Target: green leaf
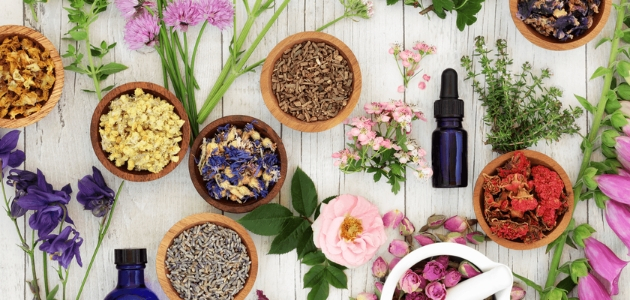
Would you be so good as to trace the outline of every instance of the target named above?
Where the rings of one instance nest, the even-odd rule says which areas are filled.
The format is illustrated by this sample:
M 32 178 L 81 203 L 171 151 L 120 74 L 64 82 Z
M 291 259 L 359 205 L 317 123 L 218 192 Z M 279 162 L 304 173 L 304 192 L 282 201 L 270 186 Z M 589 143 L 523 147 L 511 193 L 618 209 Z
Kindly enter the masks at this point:
M 555 248 L 555 247 L 560 241 L 560 239 L 555 239 L 555 240 L 551 242 L 551 243 L 547 245 L 545 252 L 546 254 L 550 252 L 551 249 Z
M 537 291 L 537 292 L 542 293 L 542 287 L 527 278 L 517 274 L 513 272 L 514 277 L 515 277 L 522 281 L 527 285 L 531 287 Z
M 601 38 L 603 39 L 599 40 L 595 46 L 596 49 L 603 44 L 607 42 L 613 41 L 609 38 Z
M 69 65 L 64 67 L 64 70 L 75 72 L 81 74 L 87 74 L 87 71 L 76 66 L 72 65 Z
M 313 181 L 298 167 L 296 170 L 291 183 L 291 192 L 293 208 L 299 213 L 304 216 L 309 217 L 313 214 L 317 205 L 317 193 Z
M 573 249 L 577 249 L 577 247 L 574 242 L 573 239 L 569 236 L 568 235 L 565 241 L 566 245 L 567 245 L 573 248 Z
M 611 199 L 602 192 L 598 190 L 594 192 L 594 198 L 597 206 L 601 209 L 605 209 L 605 202 Z
M 588 273 L 588 268 L 586 262 L 582 261 L 576 261 L 572 263 L 571 264 L 570 270 L 571 270 L 570 276 L 573 282 L 576 284 L 578 283 L 578 279 L 587 275 Z
M 583 179 L 584 183 L 588 188 L 592 190 L 597 188 L 597 184 L 594 179 L 594 177 L 597 173 L 597 169 L 596 169 L 592 167 L 588 167 L 584 172 Z
M 304 256 L 317 250 L 317 248 L 314 244 L 313 237 L 313 231 L 311 227 L 309 226 L 299 240 L 296 247 L 298 258 L 298 259 L 302 259 Z
M 102 66 L 99 71 L 100 73 L 110 75 L 127 69 L 128 68 L 124 65 L 117 63 L 112 62 Z
M 302 260 L 302 264 L 305 264 L 311 266 L 317 265 L 323 263 L 325 260 L 325 255 L 320 251 L 317 251 L 306 254 Z
M 55 296 L 58 291 L 59 287 L 59 285 L 56 285 L 48 294 L 46 297 L 46 300 L 53 300 Z
M 590 78 L 591 80 L 595 78 L 600 77 L 605 75 L 613 73 L 612 72 L 612 70 L 608 68 L 603 67 L 599 66 L 593 74 L 591 78 Z
M 313 286 L 311 290 L 307 296 L 307 300 L 325 300 L 328 298 L 329 292 L 329 286 L 327 282 L 323 281 L 322 281 L 317 284 L 317 285 Z
M 306 273 L 305 274 L 303 279 L 304 287 L 310 287 L 312 288 L 323 282 L 324 282 L 325 266 L 323 265 L 315 265 Z M 328 285 L 327 282 L 326 285 Z
M 630 85 L 627 83 L 623 82 L 617 86 L 617 93 L 621 99 L 628 100 L 630 100 Z
M 606 113 L 610 114 L 619 109 L 620 107 L 621 109 L 621 105 L 617 97 L 617 93 L 616 95 L 613 91 L 613 97 L 609 97 L 609 98 L 606 102 L 606 104 L 605 109 Z
M 82 89 L 83 92 L 90 93 L 96 93 L 96 91 L 92 90 Z
M 622 130 L 622 127 L 628 124 L 628 122 L 626 118 L 621 111 L 617 110 L 617 111 L 610 115 L 610 120 L 613 127 L 620 131 Z
M 114 85 L 109 85 L 111 86 L 108 86 L 102 89 L 101 91 L 104 92 L 111 91 L 109 90 L 113 89 Z
M 347 277 L 345 273 L 341 270 L 332 265 L 330 265 L 325 268 L 325 272 L 324 277 L 332 286 L 341 289 L 346 289 L 347 287 Z
M 595 231 L 590 225 L 585 223 L 578 226 L 573 230 L 573 239 L 575 243 L 581 247 L 585 247 L 583 240 L 590 237 Z
M 617 72 L 620 76 L 625 78 L 626 77 L 630 76 L 630 62 L 623 60 L 622 60 L 618 62 L 617 67 Z
M 398 0 L 387 0 L 387 5 L 393 5 L 397 3 L 398 2 L 400 1 Z
M 76 31 L 71 31 L 67 33 L 72 37 L 73 40 L 78 41 L 86 40 L 88 36 L 87 37 L 87 32 L 86 32 L 82 30 L 74 30 Z
M 553 287 L 550 290 L 543 295 L 542 299 L 547 300 L 561 300 L 566 299 L 566 291 Z
M 617 155 L 617 154 L 614 148 L 613 147 L 609 147 L 605 145 L 601 145 L 601 149 L 600 149 L 603 155 L 607 158 L 612 159 L 616 159 Z
M 585 110 L 591 113 L 595 113 L 595 109 L 591 103 L 590 103 L 584 98 L 580 96 L 576 95 L 574 95 L 579 102 Z
M 270 203 L 258 207 L 237 221 L 247 229 L 252 232 L 259 235 L 270 236 L 277 235 L 282 231 L 284 223 L 293 217 L 292 212 L 287 208 L 279 204 L 274 203 Z
M 274 239 L 269 250 L 268 254 L 282 254 L 287 253 L 296 248 L 298 242 L 306 230 L 310 226 L 309 222 L 301 218 L 297 217 L 292 217 L 291 219 L 287 220 L 282 230 Z
M 558 271 L 566 274 L 570 274 L 570 263 L 572 262 L 567 262 L 558 268 Z

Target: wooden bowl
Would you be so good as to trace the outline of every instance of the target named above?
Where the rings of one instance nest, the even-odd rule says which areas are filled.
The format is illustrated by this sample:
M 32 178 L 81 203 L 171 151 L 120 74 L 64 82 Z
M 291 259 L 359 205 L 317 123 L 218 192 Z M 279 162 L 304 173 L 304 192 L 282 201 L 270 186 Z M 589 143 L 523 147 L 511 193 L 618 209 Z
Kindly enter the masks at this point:
M 167 250 L 172 244 L 174 239 L 185 230 L 195 226 L 210 223 L 234 230 L 240 237 L 247 250 L 251 263 L 250 269 L 248 273 L 248 278 L 245 283 L 243 289 L 236 294 L 234 300 L 243 300 L 251 290 L 256 280 L 258 268 L 258 260 L 256 248 L 254 242 L 245 228 L 233 220 L 225 216 L 211 213 L 202 213 L 189 216 L 176 223 L 164 236 L 159 245 L 156 260 L 156 271 L 159 282 L 163 290 L 169 299 L 174 300 L 181 300 L 178 294 L 167 277 L 168 271 L 165 264 Z
M 262 68 L 260 84 L 263 99 L 267 107 L 275 118 L 285 125 L 293 129 L 304 132 L 320 132 L 331 128 L 339 124 L 348 117 L 357 104 L 360 96 L 362 85 L 362 80 L 360 68 L 356 58 L 352 52 L 342 41 L 331 35 L 319 32 L 303 32 L 289 36 L 276 45 L 269 54 L 266 59 Z M 350 69 L 353 74 L 352 92 L 346 106 L 340 110 L 336 116 L 330 119 L 322 121 L 308 122 L 302 121 L 291 115 L 281 110 L 277 99 L 272 89 L 272 75 L 276 62 L 282 55 L 284 51 L 291 48 L 296 45 L 307 41 L 318 42 L 323 42 L 328 44 L 339 50 L 340 55 L 347 61 Z
M 257 207 L 270 202 L 279 192 L 286 178 L 288 161 L 286 151 L 281 139 L 271 127 L 260 120 L 247 116 L 237 115 L 223 117 L 212 122 L 205 127 L 196 138 L 191 149 L 188 162 L 188 166 L 190 177 L 195 188 L 200 195 L 211 205 L 221 210 L 234 213 L 245 213 L 251 211 Z M 267 137 L 273 141 L 277 146 L 276 152 L 280 163 L 280 179 L 271 188 L 266 197 L 253 200 L 251 199 L 242 204 L 224 198 L 218 200 L 210 196 L 206 189 L 206 183 L 199 172 L 195 159 L 200 157 L 201 151 L 200 147 L 204 138 L 212 139 L 216 134 L 218 127 L 229 123 L 238 127 L 243 128 L 246 124 L 255 121 L 253 127 L 260 133 L 262 137 Z
M 151 181 L 162 177 L 174 170 L 183 159 L 188 149 L 191 132 L 189 121 L 185 110 L 181 102 L 168 90 L 158 85 L 147 82 L 133 82 L 116 87 L 104 96 L 95 109 L 91 121 L 90 134 L 92 147 L 97 157 L 104 167 L 117 176 L 123 179 L 131 181 L 140 182 Z M 174 112 L 185 122 L 182 128 L 182 141 L 179 142 L 180 150 L 178 154 L 179 162 L 169 162 L 159 173 L 154 173 L 147 171 L 142 171 L 128 170 L 126 163 L 120 167 L 116 167 L 115 162 L 108 160 L 108 153 L 104 151 L 101 145 L 102 138 L 99 133 L 99 125 L 101 116 L 109 112 L 110 103 L 124 94 L 133 94 L 136 88 L 141 88 L 145 92 L 166 101 L 174 106 Z
M 612 5 L 612 0 L 602 0 L 600 5 L 598 14 L 594 15 L 592 26 L 583 34 L 571 40 L 563 42 L 553 37 L 548 37 L 539 33 L 531 26 L 526 24 L 516 16 L 518 10 L 517 7 L 519 0 L 510 0 L 510 13 L 517 28 L 524 37 L 537 46 L 547 49 L 557 51 L 570 50 L 584 45 L 595 38 L 599 34 L 606 24 L 610 14 Z
M 17 128 L 24 127 L 39 121 L 52 111 L 60 99 L 62 93 L 64 82 L 64 67 L 60 56 L 57 50 L 51 42 L 43 35 L 39 32 L 27 27 L 15 25 L 0 26 L 0 44 L 7 38 L 17 36 L 21 39 L 28 38 L 47 51 L 49 51 L 54 64 L 55 82 L 50 92 L 49 98 L 44 104 L 39 112 L 30 115 L 26 117 L 22 116 L 12 120 L 7 117 L 0 119 L 0 127 L 5 128 Z
M 507 161 L 513 157 L 514 152 L 510 152 L 502 155 L 490 162 L 480 173 L 476 182 L 473 194 L 473 203 L 476 217 L 484 232 L 494 241 L 498 244 L 507 248 L 519 250 L 526 250 L 533 249 L 545 246 L 553 241 L 562 234 L 569 224 L 573 213 L 574 205 L 574 196 L 571 182 L 568 176 L 564 170 L 558 163 L 548 156 L 540 152 L 529 150 L 520 150 L 530 161 L 532 166 L 538 165 L 542 165 L 558 173 L 564 183 L 567 196 L 568 211 L 558 217 L 556 227 L 541 240 L 528 244 L 517 241 L 513 241 L 498 237 L 492 233 L 490 227 L 483 214 L 483 184 L 484 180 L 482 174 L 496 175 L 496 169 L 504 165 Z

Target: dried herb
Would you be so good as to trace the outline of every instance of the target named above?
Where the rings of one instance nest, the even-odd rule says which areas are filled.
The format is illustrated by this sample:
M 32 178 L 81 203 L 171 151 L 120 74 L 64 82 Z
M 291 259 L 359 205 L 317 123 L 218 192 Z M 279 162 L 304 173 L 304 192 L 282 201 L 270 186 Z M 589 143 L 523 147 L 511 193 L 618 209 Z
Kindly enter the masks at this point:
M 601 4 L 601 0 L 558 0 L 542 2 L 523 0 L 519 0 L 518 4 L 517 17 L 525 23 L 532 27 L 541 34 L 545 36 L 552 36 L 561 41 L 568 41 L 583 34 L 592 26 L 595 15 L 599 13 L 599 7 Z
M 484 37 L 476 37 L 475 42 L 475 50 L 473 56 L 479 57 L 479 63 L 482 68 L 480 72 L 475 72 L 475 64 L 469 56 L 462 57 L 461 63 L 467 72 L 467 79 L 473 79 L 473 87 L 486 109 L 484 121 L 491 129 L 487 136 L 485 143 L 491 145 L 494 151 L 502 153 L 523 149 L 536 145 L 539 140 L 556 141 L 564 134 L 576 134 L 580 129 L 575 123 L 575 119 L 582 115 L 583 110 L 579 107 L 562 110 L 562 103 L 559 99 L 563 93 L 556 87 L 549 87 L 543 86 L 543 81 L 551 76 L 550 69 L 542 69 L 540 75 L 535 75 L 529 62 L 523 64 L 520 73 L 512 74 L 508 68 L 512 63 L 512 59 L 508 56 L 506 41 L 502 39 L 497 40 L 496 44 L 498 53 L 495 59 L 487 57 L 493 51 L 486 49 Z M 477 79 L 480 74 L 483 78 L 484 83 Z

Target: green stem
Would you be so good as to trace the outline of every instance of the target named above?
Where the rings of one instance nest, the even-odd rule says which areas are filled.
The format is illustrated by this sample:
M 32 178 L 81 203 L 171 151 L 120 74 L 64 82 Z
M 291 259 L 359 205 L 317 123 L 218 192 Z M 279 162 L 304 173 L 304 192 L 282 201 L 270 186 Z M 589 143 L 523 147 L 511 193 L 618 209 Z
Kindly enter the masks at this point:
M 32 230 L 32 235 L 30 251 L 27 252 L 29 256 L 31 264 L 31 268 L 33 279 L 32 283 L 35 285 L 32 287 L 34 294 L 34 299 L 38 299 L 37 300 L 41 299 L 40 294 L 37 276 L 35 263 L 34 250 L 36 246 L 35 238 L 34 237 L 34 232 L 36 231 Z
M 122 190 L 124 184 L 124 180 L 120 185 L 116 194 L 111 208 L 107 216 L 107 221 L 104 227 L 102 222 L 99 228 L 99 235 L 96 247 L 92 256 L 81 285 L 77 295 L 76 300 L 79 300 L 86 282 L 88 278 L 89 274 L 101 245 L 110 225 L 112 217 L 114 213 L 119 196 Z M 65 289 L 65 283 L 64 285 L 64 291 Z
M 91 54 L 90 47 L 90 42 L 89 35 L 90 37 L 89 29 L 89 25 L 84 28 L 84 29 L 86 33 L 85 45 L 86 49 L 86 54 L 88 58 L 90 76 L 91 76 L 94 83 L 95 90 L 97 97 L 100 101 L 102 98 L 101 94 L 100 82 L 96 76 L 97 72 L 95 67 L 93 58 Z
M 318 28 L 316 31 L 320 32 L 336 23 L 337 22 L 347 17 L 347 12 L 343 12 L 345 13 L 341 16 Z
M 38 18 L 36 14 L 35 9 L 34 7 L 35 3 L 29 3 L 28 6 L 31 12 L 32 16 L 36 22 L 39 22 Z
M 66 287 L 69 275 L 69 270 L 70 266 L 68 266 L 68 268 L 66 270 L 65 275 L 62 282 L 62 299 L 65 300 L 66 298 Z
M 48 258 L 47 257 L 47 253 L 44 251 L 42 251 L 43 272 L 43 276 L 45 292 L 45 296 L 49 294 L 49 286 L 48 275 L 47 268 L 48 270 L 47 262 Z

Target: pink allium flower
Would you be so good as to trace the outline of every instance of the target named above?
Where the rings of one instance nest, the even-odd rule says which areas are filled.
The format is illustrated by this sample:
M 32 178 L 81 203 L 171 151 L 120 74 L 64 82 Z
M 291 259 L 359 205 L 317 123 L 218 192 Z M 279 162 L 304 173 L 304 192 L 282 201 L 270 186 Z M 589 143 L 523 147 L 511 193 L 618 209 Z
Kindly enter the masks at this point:
M 414 292 L 419 288 L 421 280 L 417 274 L 410 270 L 407 270 L 405 274 L 400 278 L 399 283 L 401 290 L 405 292 L 406 293 L 410 293 Z
M 177 30 L 182 32 L 186 32 L 189 26 L 194 26 L 201 22 L 204 18 L 204 14 L 199 9 L 198 5 L 191 0 L 176 0 L 173 2 L 169 3 L 163 13 L 163 20 L 166 25 L 173 27 Z
M 429 261 L 425 266 L 423 270 L 423 274 L 422 276 L 426 279 L 430 281 L 433 281 L 441 279 L 444 277 L 446 268 L 442 263 L 435 260 L 431 261 Z
M 418 88 L 421 90 L 427 89 L 426 88 L 426 83 L 424 81 L 420 81 L 418 84 Z
M 445 299 L 446 293 L 445 287 L 444 284 L 443 284 L 438 281 L 435 281 L 428 284 L 425 289 L 425 293 L 429 299 L 436 300 L 441 300 Z
M 232 2 L 225 0 L 200 0 L 198 3 L 198 7 L 199 11 L 203 14 L 203 18 L 207 20 L 209 24 L 210 24 L 222 30 L 232 26 L 233 23 L 234 9 Z
M 397 209 L 388 212 L 383 216 L 382 220 L 385 227 L 396 228 L 400 225 L 404 217 L 405 217 L 403 213 Z
M 131 50 L 137 50 L 145 46 L 153 47 L 157 43 L 160 29 L 157 16 L 151 15 L 150 13 L 146 12 L 130 20 L 125 26 L 124 39 Z
M 409 246 L 406 242 L 402 240 L 394 239 L 390 244 L 388 249 L 389 253 L 390 253 L 396 257 L 401 258 L 408 254 L 410 250 Z
M 115 0 L 114 3 L 116 7 L 121 13 L 122 16 L 128 21 L 136 17 L 141 15 L 145 12 L 147 12 L 146 8 L 155 8 L 156 4 L 150 1 L 144 0 Z
M 341 195 L 326 204 L 322 204 L 320 209 L 321 213 L 312 226 L 314 233 L 314 243 L 316 247 L 320 248 L 327 258 L 336 263 L 349 267 L 357 267 L 370 260 L 382 244 L 386 242 L 386 237 L 382 220 L 377 207 L 362 197 L 351 195 Z
M 428 81 L 426 82 L 430 81 L 431 77 L 427 74 L 425 74 L 422 76 L 423 80 Z

